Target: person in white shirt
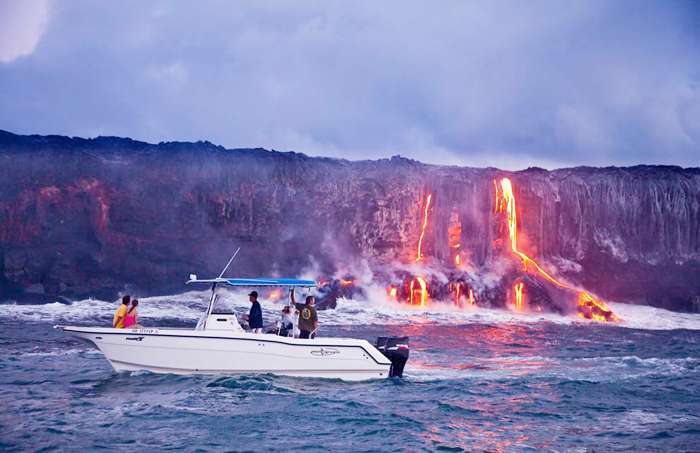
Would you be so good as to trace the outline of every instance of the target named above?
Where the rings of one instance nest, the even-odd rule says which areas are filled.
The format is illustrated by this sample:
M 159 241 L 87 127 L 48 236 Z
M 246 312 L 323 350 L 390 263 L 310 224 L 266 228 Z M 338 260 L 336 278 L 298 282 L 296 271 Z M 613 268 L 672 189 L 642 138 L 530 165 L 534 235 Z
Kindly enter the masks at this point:
M 294 308 L 290 306 L 285 306 L 282 311 L 281 315 L 280 328 L 280 335 L 285 336 L 293 336 L 294 332 Z

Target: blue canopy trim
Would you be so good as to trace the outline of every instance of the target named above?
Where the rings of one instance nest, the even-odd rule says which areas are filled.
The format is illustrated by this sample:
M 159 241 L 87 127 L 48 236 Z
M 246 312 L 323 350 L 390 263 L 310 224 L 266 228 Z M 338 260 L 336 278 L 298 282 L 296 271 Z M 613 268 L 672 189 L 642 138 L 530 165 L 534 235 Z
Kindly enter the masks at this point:
M 317 287 L 316 281 L 311 280 L 295 279 L 287 278 L 226 278 L 200 279 L 196 278 L 196 275 L 192 275 L 192 278 L 186 282 L 187 284 L 196 283 L 217 284 L 215 283 L 227 284 L 236 287 L 309 287 Z
M 238 287 L 243 286 L 261 286 L 266 287 L 270 286 L 283 287 L 313 287 L 317 286 L 316 282 L 312 280 L 308 280 L 284 278 L 252 278 L 248 279 L 242 278 L 230 278 L 225 280 L 229 285 Z

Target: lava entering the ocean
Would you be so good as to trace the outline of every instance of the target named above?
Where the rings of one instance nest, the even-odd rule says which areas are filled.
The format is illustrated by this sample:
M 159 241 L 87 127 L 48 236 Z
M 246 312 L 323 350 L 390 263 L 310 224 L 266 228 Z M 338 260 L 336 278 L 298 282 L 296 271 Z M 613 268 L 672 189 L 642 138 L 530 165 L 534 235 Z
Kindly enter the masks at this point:
M 495 255 L 514 254 L 522 261 L 521 275 L 514 278 L 501 275 L 501 283 L 494 285 L 484 285 L 480 272 L 472 267 L 468 254 L 462 252 L 463 234 L 460 211 L 454 207 L 446 224 L 438 222 L 446 231 L 446 235 L 432 235 L 431 249 L 435 249 L 434 239 L 443 238 L 447 240 L 449 255 L 437 246 L 437 255 L 428 260 L 424 249 L 428 231 L 432 228 L 431 221 L 433 194 L 428 192 L 424 199 L 419 200 L 422 215 L 415 253 L 415 263 L 412 270 L 407 269 L 390 271 L 387 276 L 391 282 L 386 288 L 387 298 L 395 302 L 424 307 L 432 300 L 446 301 L 451 299 L 457 307 L 476 306 L 478 296 L 480 304 L 487 306 L 498 306 L 511 305 L 515 311 L 540 311 L 548 304 L 554 311 L 565 314 L 575 305 L 579 317 L 601 321 L 615 321 L 619 320 L 606 304 L 587 291 L 581 290 L 559 280 L 545 270 L 535 261 L 518 248 L 518 224 L 516 199 L 510 178 L 493 181 L 496 194 L 495 211 L 503 215 L 507 231 L 504 236 L 505 240 L 498 240 L 495 244 L 499 249 Z M 573 302 L 565 308 L 550 303 L 561 299 Z M 341 287 L 354 282 L 349 277 L 338 281 Z M 451 264 L 446 268 L 437 267 L 440 261 L 447 265 L 447 259 Z
M 388 294 L 391 299 L 396 300 L 397 298 L 398 288 L 394 286 L 390 285 L 388 289 Z
M 524 282 L 519 282 L 514 285 L 514 293 L 515 297 L 514 304 L 516 311 L 522 311 L 524 307 L 523 302 L 523 298 Z
M 428 298 L 427 284 L 424 278 L 418 276 L 410 282 L 409 303 L 413 305 L 414 304 L 418 304 L 422 307 L 424 307 Z M 419 284 L 417 289 L 415 285 L 416 281 Z M 420 293 L 419 297 L 415 297 L 416 293 Z
M 500 182 L 500 192 L 497 183 L 493 181 L 496 188 L 496 211 L 501 213 L 505 209 L 507 216 L 507 221 L 510 245 L 511 250 L 522 260 L 525 273 L 534 268 L 536 274 L 544 278 L 558 287 L 574 291 L 578 294 L 577 308 L 580 317 L 602 321 L 619 321 L 619 319 L 606 304 L 588 292 L 579 290 L 558 280 L 548 273 L 536 262 L 518 249 L 517 240 L 517 222 L 516 201 L 511 182 L 509 178 L 503 178 Z M 515 288 L 516 300 L 516 308 L 522 305 L 522 283 L 518 283 Z
M 405 292 L 407 292 L 406 302 L 412 305 L 416 305 L 425 306 L 429 296 L 428 289 L 428 285 L 425 278 L 421 276 L 415 276 L 410 279 Z M 428 227 L 430 207 L 432 199 L 432 194 L 428 194 L 425 203 L 422 224 L 416 251 L 416 262 L 421 262 L 424 258 L 422 246 L 427 227 Z M 394 300 L 398 300 L 398 288 L 391 285 L 388 289 L 389 296 Z

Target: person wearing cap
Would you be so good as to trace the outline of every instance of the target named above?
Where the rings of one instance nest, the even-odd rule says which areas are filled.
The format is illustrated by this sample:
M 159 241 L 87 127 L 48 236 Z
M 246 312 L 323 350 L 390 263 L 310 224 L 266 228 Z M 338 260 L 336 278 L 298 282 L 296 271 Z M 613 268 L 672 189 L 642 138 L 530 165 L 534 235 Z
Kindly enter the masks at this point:
M 247 319 L 251 332 L 256 333 L 261 333 L 263 326 L 263 319 L 261 306 L 257 300 L 258 296 L 257 291 L 251 291 L 248 296 L 249 296 L 249 300 L 252 304 L 249 314 L 247 315 Z

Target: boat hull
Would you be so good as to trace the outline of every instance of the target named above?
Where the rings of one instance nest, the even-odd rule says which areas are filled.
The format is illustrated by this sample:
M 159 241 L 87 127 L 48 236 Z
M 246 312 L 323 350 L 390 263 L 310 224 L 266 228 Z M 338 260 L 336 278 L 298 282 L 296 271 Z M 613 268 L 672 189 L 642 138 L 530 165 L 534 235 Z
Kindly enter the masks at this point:
M 220 331 L 167 329 L 123 329 L 56 326 L 61 330 L 93 343 L 105 356 L 116 372 L 144 370 L 156 373 L 225 375 L 266 373 L 279 375 L 350 380 L 354 381 L 384 378 L 389 376 L 391 362 L 366 340 L 330 338 L 308 340 L 283 337 L 267 334 L 258 334 Z

